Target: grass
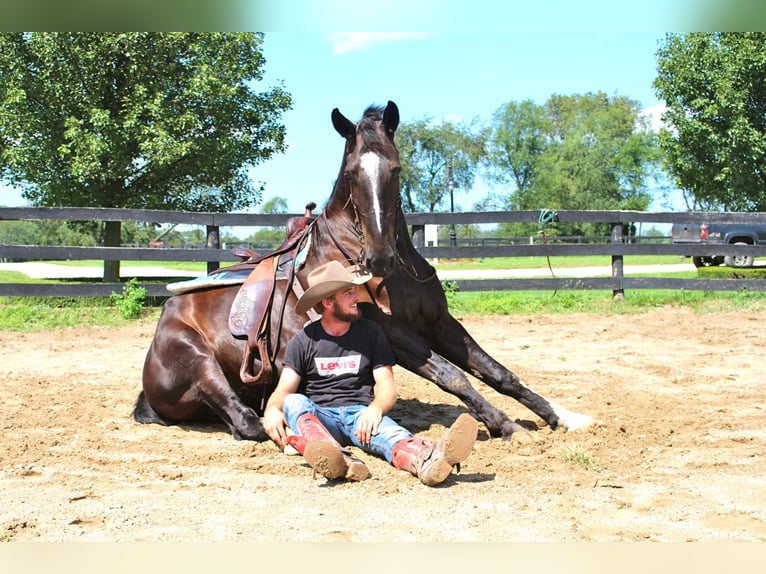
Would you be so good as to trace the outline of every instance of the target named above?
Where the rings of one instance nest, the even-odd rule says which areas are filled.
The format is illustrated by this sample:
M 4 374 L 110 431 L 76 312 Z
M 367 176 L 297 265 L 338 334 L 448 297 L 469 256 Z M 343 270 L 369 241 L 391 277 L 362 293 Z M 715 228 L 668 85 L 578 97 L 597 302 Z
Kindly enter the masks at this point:
M 451 313 L 457 317 L 484 315 L 528 315 L 590 313 L 624 315 L 637 314 L 652 309 L 668 307 L 684 307 L 699 313 L 744 311 L 755 312 L 766 309 L 766 292 L 717 292 L 670 290 L 626 290 L 623 300 L 614 300 L 611 291 L 521 291 L 457 292 L 444 282 Z M 89 297 L 0 297 L 0 330 L 23 332 L 92 325 L 115 326 L 125 325 L 132 320 L 121 317 L 118 305 L 108 298 Z M 508 267 L 534 264 L 548 271 L 545 258 L 505 258 L 439 265 L 440 269 L 468 269 Z M 575 266 L 607 265 L 609 258 L 598 256 L 554 258 Z M 0 283 L 53 283 L 57 282 L 30 279 L 22 273 L 0 270 Z M 630 257 L 630 264 L 653 264 L 678 262 L 680 258 L 673 256 Z M 156 322 L 161 308 L 148 306 L 141 310 L 138 320 Z M 194 270 L 204 267 L 204 263 L 179 262 L 172 265 L 175 269 Z M 695 271 L 665 275 L 679 277 L 698 277 Z M 165 262 L 135 262 L 143 265 L 166 266 Z M 101 261 L 89 261 L 89 265 L 101 265 Z M 81 265 L 82 261 L 65 263 Z M 555 271 L 557 263 L 551 261 Z M 134 262 L 122 262 L 129 266 Z
M 563 461 L 571 463 L 581 467 L 586 470 L 599 472 L 603 467 L 599 459 L 594 455 L 583 445 L 579 443 L 569 445 L 559 452 L 559 456 Z
M 623 300 L 614 300 L 611 291 L 560 291 L 556 292 L 524 291 L 447 293 L 451 312 L 455 317 L 497 315 L 530 315 L 586 313 L 624 315 L 638 314 L 657 308 L 687 308 L 699 313 L 746 311 L 751 313 L 766 310 L 766 293 L 754 292 L 716 292 L 661 290 L 632 290 L 626 292 Z M 123 326 L 137 319 L 126 319 L 121 316 L 119 307 L 108 298 L 89 297 L 0 297 L 0 330 L 21 332 L 40 331 L 81 326 Z M 137 320 L 155 323 L 160 314 L 161 306 L 142 308 Z
M 206 272 L 206 262 L 173 261 L 135 260 L 126 260 L 121 262 L 121 266 L 137 267 L 159 267 L 174 270 L 201 272 Z M 40 263 L 52 264 L 70 267 L 94 267 L 99 268 L 103 267 L 103 261 L 99 260 L 54 260 L 50 261 L 40 261 Z M 225 261 L 222 265 L 226 265 Z
M 493 269 L 533 269 L 538 268 L 548 270 L 548 258 L 553 269 L 562 268 L 597 266 L 611 266 L 611 257 L 604 255 L 596 255 L 594 256 L 553 256 L 549 258 L 536 256 L 532 257 L 504 257 L 466 260 L 456 260 L 442 261 L 433 266 L 438 270 L 470 270 Z M 635 255 L 625 259 L 625 264 L 636 265 L 651 265 L 674 264 L 688 261 L 673 255 Z
M 123 318 L 117 305 L 110 302 L 109 298 L 98 298 L 78 297 L 74 298 L 54 297 L 0 297 L 0 330 L 19 332 L 47 331 L 53 329 L 89 326 L 124 326 L 136 320 Z M 139 318 L 154 322 L 159 317 L 160 307 L 149 307 L 141 310 Z
M 622 300 L 614 299 L 611 291 L 568 291 L 505 291 L 483 292 L 448 293 L 448 300 L 452 314 L 456 316 L 475 315 L 531 315 L 587 313 L 610 314 L 638 314 L 651 309 L 667 307 L 685 307 L 699 313 L 716 312 L 747 311 L 753 312 L 766 309 L 766 292 L 717 292 L 666 290 L 627 290 Z

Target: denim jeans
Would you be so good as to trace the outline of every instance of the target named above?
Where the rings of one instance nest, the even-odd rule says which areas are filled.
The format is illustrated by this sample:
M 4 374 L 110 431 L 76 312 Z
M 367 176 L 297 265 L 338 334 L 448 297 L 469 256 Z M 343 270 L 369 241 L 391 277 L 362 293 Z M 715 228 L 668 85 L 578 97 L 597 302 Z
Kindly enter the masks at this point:
M 358 405 L 339 407 L 323 407 L 315 404 L 304 395 L 298 394 L 291 394 L 286 397 L 283 404 L 283 413 L 289 427 L 297 433 L 297 421 L 300 416 L 307 413 L 315 415 L 342 446 L 353 445 L 369 452 L 383 456 L 391 464 L 393 447 L 400 441 L 412 437 L 412 433 L 387 416 L 383 416 L 376 434 L 372 436 L 369 444 L 360 442 L 355 433 L 359 415 L 367 406 Z

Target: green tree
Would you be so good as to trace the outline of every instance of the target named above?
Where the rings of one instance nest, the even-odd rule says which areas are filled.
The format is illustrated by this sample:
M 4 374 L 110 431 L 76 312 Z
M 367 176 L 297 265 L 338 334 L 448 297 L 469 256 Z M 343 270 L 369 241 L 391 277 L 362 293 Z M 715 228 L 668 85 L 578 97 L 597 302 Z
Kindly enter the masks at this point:
M 518 193 L 523 194 L 533 186 L 537 162 L 546 148 L 548 139 L 546 118 L 544 108 L 535 104 L 530 100 L 519 102 L 510 102 L 499 108 L 494 112 L 491 125 L 487 134 L 487 154 L 484 160 L 487 170 L 488 180 L 501 185 L 509 185 Z
M 582 95 L 554 95 L 541 107 L 529 101 L 505 104 L 495 112 L 488 134 L 488 153 L 484 161 L 491 181 L 510 184 L 510 191 L 499 197 L 501 209 L 567 209 L 598 210 L 621 209 L 645 210 L 652 199 L 647 189 L 650 175 L 654 174 L 658 162 L 656 137 L 643 117 L 638 103 L 621 96 L 608 97 L 605 93 L 589 93 Z M 567 226 L 560 224 L 558 229 L 569 234 L 596 233 L 588 226 Z M 512 234 L 525 234 L 528 226 L 515 226 Z
M 247 177 L 247 169 L 284 150 L 284 126 L 280 123 L 281 113 L 291 107 L 291 97 L 279 86 L 260 93 L 254 89 L 263 74 L 262 33 L 1 33 L 0 38 L 0 173 L 12 183 L 22 187 L 24 197 L 36 206 L 88 206 L 225 212 L 251 206 L 259 201 L 264 184 L 256 185 Z M 102 244 L 115 247 L 120 241 L 120 222 L 106 222 Z M 119 262 L 105 262 L 105 281 L 115 281 L 119 276 Z
M 268 227 L 259 229 L 250 235 L 246 240 L 247 242 L 278 247 L 285 239 L 285 231 L 284 227 Z M 261 213 L 268 214 L 288 214 L 288 204 L 286 198 L 276 196 L 264 202 L 261 208 Z
M 536 184 L 536 195 L 546 203 L 533 206 L 560 209 L 620 209 L 645 210 L 651 201 L 646 185 L 656 159 L 656 138 L 645 120 L 641 120 L 641 109 L 638 103 L 621 96 L 609 97 L 602 93 L 589 93 L 584 95 L 552 96 L 545 105 L 549 125 L 548 130 L 549 143 L 541 159 Z M 525 208 L 533 208 L 527 200 Z
M 720 208 L 737 211 L 766 211 L 766 90 L 766 32 L 747 33 L 712 33 L 668 34 L 657 53 L 658 73 L 654 86 L 659 97 L 665 101 L 667 108 L 663 118 L 667 126 L 660 134 L 660 146 L 665 155 L 666 168 L 678 187 L 684 191 L 691 208 Z
M 402 169 L 400 180 L 404 212 L 424 211 L 433 212 L 440 206 L 444 211 L 449 210 L 449 192 L 447 188 L 447 167 L 452 164 L 454 177 L 458 185 L 457 192 L 471 190 L 479 160 L 483 153 L 483 137 L 469 126 L 451 122 L 436 124 L 430 118 L 426 119 L 400 125 L 397 131 L 396 144 L 399 150 Z

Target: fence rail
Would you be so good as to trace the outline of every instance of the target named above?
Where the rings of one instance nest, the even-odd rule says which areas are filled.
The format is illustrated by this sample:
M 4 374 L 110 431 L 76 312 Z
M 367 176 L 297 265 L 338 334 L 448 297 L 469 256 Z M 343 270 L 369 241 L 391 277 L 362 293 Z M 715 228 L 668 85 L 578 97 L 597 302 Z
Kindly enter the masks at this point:
M 433 246 L 425 244 L 425 226 L 510 223 L 538 223 L 540 211 L 525 210 L 502 212 L 429 213 L 405 214 L 416 248 L 424 257 L 444 259 L 601 255 L 611 257 L 611 277 L 509 279 L 457 279 L 457 287 L 463 291 L 513 290 L 609 290 L 618 296 L 628 289 L 664 289 L 730 291 L 743 290 L 766 291 L 766 279 L 689 279 L 658 277 L 626 277 L 623 272 L 625 258 L 638 255 L 667 255 L 690 256 L 738 255 L 766 256 L 766 246 L 736 245 L 681 245 L 625 236 L 622 232 L 626 225 L 641 223 L 763 223 L 766 219 L 765 213 L 718 213 L 610 211 L 558 211 L 557 218 L 560 223 L 606 223 L 611 225 L 612 234 L 606 241 L 586 243 L 535 242 L 531 243 Z M 200 225 L 206 227 L 207 246 L 203 248 L 102 247 L 0 245 L 0 260 L 56 260 L 163 261 L 206 262 L 209 272 L 223 264 L 238 259 L 220 244 L 220 226 L 267 227 L 283 226 L 289 217 L 303 214 L 234 214 L 103 208 L 0 208 L 0 220 L 127 221 Z M 122 289 L 123 283 L 31 283 L 0 283 L 0 296 L 107 296 Z M 142 282 L 150 296 L 170 296 L 164 284 Z

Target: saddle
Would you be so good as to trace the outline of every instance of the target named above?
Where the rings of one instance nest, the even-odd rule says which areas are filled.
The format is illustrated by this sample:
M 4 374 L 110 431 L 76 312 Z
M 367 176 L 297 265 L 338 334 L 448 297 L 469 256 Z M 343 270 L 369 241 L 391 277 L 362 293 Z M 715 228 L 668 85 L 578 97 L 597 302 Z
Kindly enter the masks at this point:
M 281 246 L 273 251 L 262 255 L 255 251 L 245 248 L 235 248 L 231 252 L 242 260 L 224 269 L 228 271 L 252 270 L 240 288 L 231 306 L 228 324 L 233 335 L 248 338 L 240 370 L 240 378 L 244 384 L 269 384 L 273 382 L 274 364 L 279 351 L 279 336 L 274 341 L 270 340 L 272 309 L 275 295 L 278 290 L 282 295 L 282 307 L 277 314 L 278 319 L 277 332 L 281 332 L 283 315 L 290 287 L 300 296 L 303 290 L 295 274 L 301 253 L 308 249 L 310 227 L 316 217 L 311 213 L 317 204 L 311 203 L 306 206 L 305 216 L 291 217 L 286 224 L 287 238 Z M 255 358 L 260 360 L 260 369 L 254 373 Z M 311 309 L 309 316 L 312 320 L 318 317 Z

